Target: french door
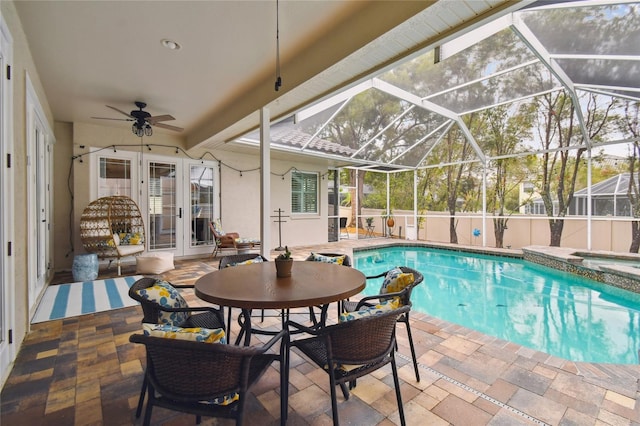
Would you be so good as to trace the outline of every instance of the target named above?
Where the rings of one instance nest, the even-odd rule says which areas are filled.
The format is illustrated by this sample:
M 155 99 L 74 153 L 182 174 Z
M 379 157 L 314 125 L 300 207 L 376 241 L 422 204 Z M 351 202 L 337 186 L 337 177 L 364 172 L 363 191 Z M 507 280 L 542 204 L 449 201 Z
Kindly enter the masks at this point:
M 142 196 L 141 205 L 147 226 L 147 251 L 171 251 L 177 256 L 204 254 L 210 252 L 214 241 L 209 229 L 209 222 L 214 219 L 218 204 L 215 200 L 217 184 L 216 163 L 160 156 L 144 155 L 142 185 Z
M 187 184 L 189 189 L 185 193 L 184 204 L 187 208 L 188 218 L 185 231 L 186 241 L 184 255 L 192 255 L 211 251 L 214 240 L 209 224 L 219 215 L 219 204 L 214 194 L 219 194 L 218 185 L 217 163 L 187 160 L 184 164 L 184 180 Z
M 50 234 L 51 214 L 51 182 L 53 133 L 48 124 L 41 106 L 29 78 L 27 78 L 26 121 L 27 147 L 27 153 L 29 160 L 27 168 L 28 183 L 27 187 L 28 199 L 28 244 L 27 248 L 29 276 L 29 309 L 33 311 L 44 289 L 48 276 L 51 271 L 51 238 Z

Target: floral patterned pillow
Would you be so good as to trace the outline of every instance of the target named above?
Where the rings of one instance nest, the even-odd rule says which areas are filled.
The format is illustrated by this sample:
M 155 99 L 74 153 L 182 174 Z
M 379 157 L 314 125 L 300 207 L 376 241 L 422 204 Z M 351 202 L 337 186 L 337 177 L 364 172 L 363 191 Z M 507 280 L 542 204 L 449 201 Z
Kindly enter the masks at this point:
M 198 328 L 184 328 L 163 324 L 155 324 L 143 323 L 143 332 L 145 335 L 165 338 L 191 341 L 214 344 L 215 343 L 225 344 L 226 342 L 224 329 L 220 328 L 216 329 Z M 220 405 L 228 405 L 236 401 L 240 398 L 238 393 L 231 394 L 222 396 L 214 399 L 209 403 Z
M 187 308 L 188 304 L 180 294 L 178 290 L 166 281 L 161 280 L 157 280 L 154 285 L 138 291 L 140 296 L 163 307 L 174 308 Z M 189 317 L 189 312 L 172 312 L 160 311 L 159 316 L 159 320 L 160 324 L 166 324 L 174 326 L 179 326 L 185 322 Z
M 143 323 L 143 333 L 146 335 L 171 339 L 184 340 L 208 343 L 226 343 L 225 332 L 222 328 L 215 329 L 199 328 L 201 327 L 191 328 L 185 328 L 164 324 L 157 324 Z
M 401 291 L 408 286 L 414 283 L 415 279 L 413 273 L 404 273 L 398 266 L 388 272 L 386 275 L 379 292 L 381 294 L 393 293 Z
M 336 256 L 327 256 L 311 252 L 311 260 L 314 261 L 326 263 L 335 263 L 339 265 L 343 264 L 346 257 L 346 255 Z
M 394 297 L 393 299 L 387 300 L 382 301 L 374 306 L 364 308 L 358 311 L 341 313 L 339 318 L 339 322 L 349 321 L 361 318 L 375 315 L 399 308 L 401 303 L 399 297 Z
M 142 237 L 140 233 L 121 233 L 119 234 L 119 238 L 120 240 L 119 245 L 135 245 L 142 244 L 144 243 L 142 239 Z
M 262 257 L 261 256 L 257 256 L 253 259 L 249 259 L 245 261 L 227 264 L 226 267 L 227 267 L 252 264 L 257 263 L 263 263 L 264 261 Z
M 222 219 L 218 218 L 213 221 L 213 225 L 215 232 L 219 235 L 224 235 L 226 234 L 223 229 L 221 224 L 221 220 Z

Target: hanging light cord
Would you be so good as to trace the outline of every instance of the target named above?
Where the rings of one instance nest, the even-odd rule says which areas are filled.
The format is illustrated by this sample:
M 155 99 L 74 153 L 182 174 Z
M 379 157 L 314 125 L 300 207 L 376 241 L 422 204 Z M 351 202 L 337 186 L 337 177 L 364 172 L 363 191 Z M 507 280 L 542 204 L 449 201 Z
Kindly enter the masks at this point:
M 278 91 L 282 85 L 282 81 L 280 73 L 280 65 L 279 42 L 279 0 L 276 0 L 276 72 L 275 91 Z

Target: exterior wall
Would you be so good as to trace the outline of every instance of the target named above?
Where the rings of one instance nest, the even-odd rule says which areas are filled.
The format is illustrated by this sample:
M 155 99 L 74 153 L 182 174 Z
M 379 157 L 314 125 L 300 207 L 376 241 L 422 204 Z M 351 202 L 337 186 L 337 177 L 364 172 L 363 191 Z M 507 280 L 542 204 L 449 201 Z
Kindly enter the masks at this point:
M 326 243 L 328 238 L 326 229 L 328 193 L 327 187 L 322 183 L 327 181 L 320 180 L 319 210 L 318 215 L 291 215 L 291 175 L 290 171 L 294 166 L 298 171 L 326 173 L 327 167 L 302 161 L 294 162 L 271 159 L 271 188 L 267 213 L 272 218 L 270 229 L 271 250 L 279 245 L 279 230 L 277 221 L 277 209 L 283 210 L 281 227 L 282 245 L 294 246 L 298 245 Z M 260 171 L 243 172 L 241 177 L 239 172 L 223 165 L 221 169 L 221 214 L 225 231 L 237 231 L 242 237 L 260 237 Z M 223 162 L 234 168 L 243 170 L 259 168 L 259 156 L 255 155 L 237 154 L 226 151 L 213 153 Z
M 14 275 L 13 280 L 7 283 L 13 293 L 15 302 L 13 309 L 15 320 L 13 327 L 14 347 L 19 348 L 29 328 L 30 322 L 28 304 L 28 273 L 27 256 L 29 248 L 28 243 L 28 234 L 26 225 L 27 211 L 27 189 L 26 185 L 28 169 L 27 161 L 26 118 L 26 75 L 28 74 L 51 128 L 54 128 L 52 114 L 45 95 L 19 19 L 16 12 L 14 3 L 10 1 L 0 1 L 0 11 L 13 39 L 12 83 L 13 91 L 13 143 L 12 164 L 14 176 L 14 206 L 2 206 L 2 209 L 13 209 L 12 216 L 15 220 L 13 247 Z
M 504 248 L 520 249 L 529 246 L 548 246 L 551 238 L 547 216 L 512 216 L 508 222 L 504 237 Z M 591 250 L 627 253 L 631 242 L 631 220 L 610 217 L 602 218 L 592 218 L 592 229 Z M 442 243 L 449 243 L 449 216 L 442 212 L 428 212 L 420 221 L 418 240 Z M 586 250 L 588 246 L 587 234 L 588 226 L 586 218 L 568 217 L 565 222 L 561 243 L 561 247 L 565 247 Z M 482 215 L 464 213 L 456 216 L 456 224 L 458 244 L 468 246 L 483 246 L 483 236 L 473 237 L 473 229 L 482 230 Z M 413 226 L 414 220 L 412 211 L 394 210 L 395 225 L 393 233 L 396 237 L 399 232 L 399 227 L 402 226 L 402 238 L 407 238 L 407 228 Z M 363 208 L 361 212 L 362 223 L 366 217 L 374 217 L 375 233 L 382 233 L 382 210 Z M 493 222 L 488 216 L 486 223 L 486 247 L 495 247 L 495 242 Z M 350 215 L 350 207 L 341 207 L 341 217 Z
M 52 250 L 54 269 L 70 268 L 73 260 L 70 243 L 74 234 L 71 228 L 72 214 L 75 210 L 71 200 L 71 195 L 68 186 L 71 182 L 68 181 L 68 173 L 71 166 L 73 133 L 73 127 L 71 123 L 55 122 L 54 133 L 56 137 L 56 143 L 54 151 L 53 186 L 54 202 L 53 211 L 52 242 L 54 246 Z
M 548 246 L 550 239 L 549 223 L 547 217 L 522 217 L 512 216 L 508 222 L 508 228 L 505 232 L 504 239 L 504 248 L 518 249 L 533 245 Z M 631 243 L 631 221 L 608 218 L 592 218 L 592 229 L 591 250 L 598 250 L 620 252 L 627 252 Z M 449 243 L 449 218 L 445 213 L 437 212 L 429 212 L 420 225 L 419 240 L 445 243 Z M 571 217 L 566 219 L 562 236 L 561 247 L 567 247 L 586 250 L 588 246 L 587 232 L 588 226 L 586 218 L 579 218 Z M 482 230 L 482 219 L 480 215 L 473 215 L 466 214 L 456 216 L 458 243 L 462 245 L 475 246 L 482 246 L 483 236 L 473 237 L 473 229 Z M 412 211 L 394 211 L 396 226 L 393 233 L 397 235 L 399 225 L 403 227 L 403 239 L 406 235 L 406 226 L 413 223 Z M 486 246 L 495 247 L 494 229 L 492 220 L 487 217 L 486 226 Z M 363 217 L 373 216 L 381 211 L 374 210 L 363 210 Z M 380 219 L 376 217 L 374 222 L 379 230 Z
M 226 150 L 210 151 L 214 157 L 222 162 L 220 169 L 220 194 L 219 198 L 222 223 L 226 232 L 237 232 L 244 238 L 260 238 L 260 167 L 258 150 L 253 154 L 241 154 Z M 271 161 L 271 186 L 269 215 L 274 217 L 278 208 L 283 209 L 285 217 L 282 226 L 282 245 L 326 244 L 328 238 L 326 229 L 328 193 L 325 180 L 320 179 L 319 215 L 291 216 L 291 168 L 308 172 L 318 172 L 320 176 L 327 172 L 327 166 L 306 162 L 302 159 L 296 162 L 276 160 Z M 90 162 L 87 155 L 83 162 L 73 161 L 73 229 L 69 228 L 68 216 L 60 227 L 60 233 L 56 235 L 56 270 L 71 267 L 73 256 L 66 257 L 61 254 L 71 252 L 69 232 L 73 234 L 74 249 L 75 253 L 82 253 L 83 249 L 78 230 L 81 216 L 85 207 L 92 201 L 92 188 L 96 179 L 90 175 Z M 73 134 L 73 153 L 65 152 L 65 167 L 55 168 L 56 180 L 67 180 L 71 155 L 87 154 L 91 148 L 108 147 L 116 144 L 118 150 L 139 152 L 139 139 L 127 128 L 121 129 L 75 122 L 72 126 Z M 187 157 L 182 151 L 175 153 L 175 147 L 183 147 L 182 140 L 171 135 L 155 133 L 142 142 L 152 144 L 152 154 L 174 157 Z M 69 191 L 60 194 L 56 193 L 56 202 L 61 211 L 71 204 Z M 273 217 L 270 229 L 271 236 L 269 250 L 278 246 L 278 225 Z M 188 152 L 191 157 L 199 158 L 204 152 Z M 153 146 L 156 144 L 169 146 L 166 148 Z M 66 135 L 60 134 L 60 143 Z M 59 125 L 60 130 L 67 128 Z M 213 158 L 207 154 L 207 160 Z M 241 173 L 237 170 L 248 170 Z
M 140 139 L 132 133 L 129 126 L 117 128 L 85 123 L 72 123 L 72 140 L 65 143 L 72 144 L 72 153 L 69 145 L 65 149 L 66 158 L 62 159 L 67 166 L 63 168 L 59 167 L 57 162 L 54 169 L 55 179 L 63 179 L 66 183 L 72 156 L 85 155 L 82 162 L 74 160 L 70 183 L 73 190 L 73 226 L 69 228 L 69 219 L 66 226 L 67 237 L 60 241 L 56 240 L 56 252 L 72 253 L 79 254 L 84 252 L 79 233 L 80 225 L 80 219 L 85 208 L 94 198 L 96 187 L 95 177 L 91 175 L 91 162 L 87 154 L 97 149 L 115 145 L 118 151 L 127 151 L 140 152 Z M 151 154 L 175 157 L 186 157 L 181 150 L 177 155 L 174 147 L 184 148 L 184 143 L 180 137 L 157 132 L 150 137 L 143 139 L 143 143 L 165 145 L 169 147 L 152 146 Z M 65 194 L 55 193 L 55 203 L 62 209 L 72 204 L 70 194 L 68 190 Z M 73 259 L 73 255 L 56 260 L 60 262 L 55 264 L 55 270 L 70 269 Z M 72 234 L 73 248 L 68 236 Z M 144 146 L 145 152 L 149 150 Z

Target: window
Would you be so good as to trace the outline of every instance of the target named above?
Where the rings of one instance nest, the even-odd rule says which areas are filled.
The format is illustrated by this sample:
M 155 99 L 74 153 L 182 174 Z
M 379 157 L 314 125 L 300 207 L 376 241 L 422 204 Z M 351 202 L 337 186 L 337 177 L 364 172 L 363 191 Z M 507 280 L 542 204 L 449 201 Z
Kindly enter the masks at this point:
M 292 174 L 292 202 L 291 213 L 318 213 L 318 173 L 307 173 L 294 171 Z
M 107 196 L 120 195 L 131 197 L 132 195 L 131 161 L 127 159 L 101 157 L 99 160 L 98 198 Z

